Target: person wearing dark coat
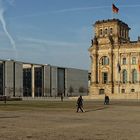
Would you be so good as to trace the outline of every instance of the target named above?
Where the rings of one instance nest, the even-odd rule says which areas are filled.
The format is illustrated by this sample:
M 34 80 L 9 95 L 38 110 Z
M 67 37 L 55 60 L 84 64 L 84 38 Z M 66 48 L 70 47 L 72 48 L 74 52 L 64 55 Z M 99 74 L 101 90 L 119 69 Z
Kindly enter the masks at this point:
M 80 108 L 81 112 L 84 112 L 83 107 L 83 99 L 81 95 L 77 100 L 77 112 L 78 112 Z
M 63 102 L 63 93 L 61 93 L 61 102 Z
M 104 104 L 108 105 L 109 103 L 109 96 L 105 95 L 105 97 Z

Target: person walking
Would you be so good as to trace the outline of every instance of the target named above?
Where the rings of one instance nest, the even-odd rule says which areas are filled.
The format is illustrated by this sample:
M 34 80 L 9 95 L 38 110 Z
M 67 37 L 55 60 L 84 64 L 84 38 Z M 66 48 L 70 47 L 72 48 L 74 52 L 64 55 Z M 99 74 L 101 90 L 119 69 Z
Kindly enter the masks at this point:
M 105 95 L 104 104 L 108 105 L 109 103 L 109 96 Z
M 63 102 L 63 93 L 61 93 L 61 102 Z
M 5 105 L 7 100 L 7 99 L 6 95 L 3 96 L 4 100 Z
M 83 100 L 82 96 L 78 96 L 80 97 L 77 99 L 77 111 L 78 113 L 80 108 L 81 112 L 85 112 L 83 109 Z

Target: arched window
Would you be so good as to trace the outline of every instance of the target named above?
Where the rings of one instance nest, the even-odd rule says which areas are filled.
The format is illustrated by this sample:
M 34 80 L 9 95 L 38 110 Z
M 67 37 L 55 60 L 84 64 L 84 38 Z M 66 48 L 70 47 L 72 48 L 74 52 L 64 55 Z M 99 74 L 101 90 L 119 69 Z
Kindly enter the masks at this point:
M 136 69 L 133 69 L 132 72 L 132 83 L 136 83 L 137 81 L 137 73 Z
M 122 79 L 123 83 L 126 83 L 127 81 L 127 71 L 125 70 L 123 70 L 122 75 Z
M 109 65 L 109 58 L 107 56 L 103 56 L 102 59 L 102 65 Z
M 101 28 L 99 31 L 99 35 L 103 36 L 101 35 L 103 35 L 103 30 Z
M 110 28 L 110 34 L 113 34 L 113 28 Z
M 108 32 L 108 29 L 106 28 L 104 31 L 105 36 Z

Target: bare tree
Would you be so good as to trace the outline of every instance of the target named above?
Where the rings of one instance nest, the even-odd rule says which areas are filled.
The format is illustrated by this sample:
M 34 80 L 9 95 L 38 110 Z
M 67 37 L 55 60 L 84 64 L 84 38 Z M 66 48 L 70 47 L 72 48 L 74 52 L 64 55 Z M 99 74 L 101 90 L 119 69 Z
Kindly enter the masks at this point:
M 86 90 L 82 85 L 79 89 L 79 93 L 84 93 Z
M 73 87 L 71 86 L 70 86 L 68 91 L 70 94 L 71 97 L 72 95 L 72 94 L 74 91 Z

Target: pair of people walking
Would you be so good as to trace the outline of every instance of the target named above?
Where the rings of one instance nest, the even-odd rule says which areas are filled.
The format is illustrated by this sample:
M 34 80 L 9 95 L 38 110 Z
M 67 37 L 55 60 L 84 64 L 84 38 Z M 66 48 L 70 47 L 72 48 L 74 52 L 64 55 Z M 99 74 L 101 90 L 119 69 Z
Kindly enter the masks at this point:
M 81 111 L 81 112 L 85 112 L 83 108 L 83 100 L 82 96 L 79 96 L 78 100 L 77 98 L 77 111 L 75 112 L 79 112 L 79 108 Z M 104 104 L 108 105 L 110 101 L 109 96 L 107 95 L 105 95 Z

